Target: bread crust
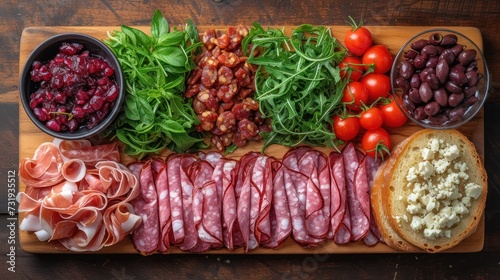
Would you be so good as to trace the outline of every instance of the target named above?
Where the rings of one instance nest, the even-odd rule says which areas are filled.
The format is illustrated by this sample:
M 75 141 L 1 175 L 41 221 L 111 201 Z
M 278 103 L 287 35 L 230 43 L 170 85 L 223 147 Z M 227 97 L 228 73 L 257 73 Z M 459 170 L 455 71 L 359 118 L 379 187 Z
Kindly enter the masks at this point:
M 425 129 L 417 132 L 395 147 L 391 156 L 379 171 L 373 185 L 372 194 L 372 201 L 375 219 L 381 230 L 384 239 L 389 246 L 406 251 L 415 251 L 424 250 L 428 252 L 440 252 L 455 246 L 472 233 L 479 223 L 483 214 L 487 195 L 487 175 L 481 160 L 473 143 L 457 130 L 437 130 Z M 421 147 L 425 146 L 432 136 L 460 146 L 461 153 L 460 160 L 466 162 L 469 168 L 467 172 L 470 177 L 469 181 L 475 182 L 481 186 L 482 190 L 481 194 L 476 200 L 472 200 L 472 204 L 469 208 L 469 214 L 462 216 L 461 221 L 451 229 L 451 237 L 438 237 L 434 241 L 424 237 L 423 232 L 413 230 L 410 225 L 410 221 L 401 221 L 395 217 L 403 215 L 406 208 L 406 199 L 400 199 L 408 195 L 403 191 L 404 179 L 410 166 L 414 164 Z

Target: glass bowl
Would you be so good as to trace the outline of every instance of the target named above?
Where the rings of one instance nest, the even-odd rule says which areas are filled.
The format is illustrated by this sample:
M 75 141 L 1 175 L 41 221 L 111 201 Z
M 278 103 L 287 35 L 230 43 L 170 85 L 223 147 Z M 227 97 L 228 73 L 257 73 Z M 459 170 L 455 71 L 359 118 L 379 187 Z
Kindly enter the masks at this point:
M 456 31 L 442 28 L 435 28 L 418 33 L 407 41 L 401 48 L 395 58 L 391 71 L 392 93 L 399 107 L 408 118 L 422 127 L 436 129 L 444 129 L 457 128 L 472 119 L 480 110 L 488 96 L 489 82 L 489 71 L 482 51 L 474 42 L 464 35 Z M 473 56 L 475 52 L 475 62 L 471 62 Z

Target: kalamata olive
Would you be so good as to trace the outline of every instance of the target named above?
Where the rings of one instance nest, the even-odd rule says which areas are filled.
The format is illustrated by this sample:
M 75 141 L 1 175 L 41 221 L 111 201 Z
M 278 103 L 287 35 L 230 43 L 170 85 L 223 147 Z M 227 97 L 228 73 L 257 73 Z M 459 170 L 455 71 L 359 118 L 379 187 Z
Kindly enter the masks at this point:
M 415 118 L 415 119 L 419 120 L 423 120 L 427 118 L 428 117 L 426 113 L 425 112 L 424 106 L 420 106 L 414 109 L 413 114 Z
M 450 93 L 458 93 L 462 92 L 462 88 L 451 81 L 447 81 L 445 84 L 445 89 Z
M 443 36 L 441 41 L 440 44 L 442 46 L 450 47 L 455 45 L 456 44 L 457 44 L 458 39 L 456 35 L 454 34 L 447 34 Z
M 460 106 L 459 107 L 453 108 L 453 109 L 449 111 L 448 115 L 450 123 L 458 120 L 463 117 L 467 109 L 466 107 Z
M 396 86 L 403 90 L 403 92 L 408 93 L 409 89 L 411 88 L 409 84 L 408 80 L 401 77 L 400 77 L 396 79 Z
M 410 59 L 411 59 L 415 58 L 418 53 L 418 52 L 412 49 L 408 50 L 404 52 L 404 57 Z
M 446 49 L 442 46 L 438 46 L 440 45 L 436 46 L 437 50 L 437 52 L 438 56 L 442 54 L 441 53 Z
M 437 125 L 441 125 L 447 122 L 448 121 L 448 117 L 446 115 L 442 114 L 437 114 L 433 116 L 429 116 L 428 119 L 432 124 Z
M 475 86 L 477 84 L 478 80 L 478 76 L 476 71 L 467 71 L 465 74 L 465 75 L 467 78 L 467 82 L 468 86 Z
M 421 81 L 422 82 L 426 81 L 428 75 L 433 74 L 435 74 L 435 68 L 426 68 L 424 69 L 419 73 Z
M 429 37 L 429 43 L 434 45 L 438 45 L 442 42 L 443 38 L 442 34 L 437 32 L 432 34 Z
M 424 54 L 419 54 L 414 58 L 413 62 L 413 66 L 417 69 L 421 69 L 425 68 L 425 65 L 428 59 L 428 56 Z
M 468 81 L 468 79 L 464 72 L 457 68 L 454 67 L 450 69 L 449 78 L 450 80 L 459 86 L 461 86 L 467 83 Z
M 430 102 L 424 106 L 424 111 L 427 116 L 433 116 L 437 114 L 440 110 L 441 108 L 437 102 L 433 101 L 434 102 Z
M 451 52 L 455 55 L 455 57 L 459 55 L 464 49 L 465 48 L 464 45 L 463 45 L 458 44 L 454 46 L 450 48 L 449 48 Z
M 435 68 L 439 60 L 437 56 L 432 56 L 431 58 L 430 56 L 426 63 L 425 67 L 428 68 Z
M 478 61 L 474 61 L 470 63 L 466 68 L 464 72 L 471 71 L 478 71 L 477 62 Z
M 472 49 L 467 49 L 463 51 L 458 55 L 458 62 L 462 65 L 466 66 L 468 65 L 476 59 L 476 54 L 477 54 L 476 50 Z
M 456 68 L 457 70 L 465 72 L 466 69 L 463 65 L 459 64 L 455 64 L 451 67 L 450 68 L 450 72 L 452 68 Z
M 424 46 L 428 45 L 429 43 L 429 41 L 425 39 L 419 39 L 411 44 L 411 48 L 416 51 L 420 52 Z
M 472 96 L 468 98 L 465 103 L 467 106 L 471 106 L 475 104 L 478 100 L 479 99 L 475 96 Z
M 415 73 L 416 74 L 413 74 L 410 80 L 410 87 L 413 88 L 419 88 L 421 83 L 420 77 L 419 74 Z
M 468 98 L 475 95 L 477 91 L 477 90 L 476 86 L 466 86 L 468 87 L 464 87 L 463 90 L 464 93 L 466 98 Z
M 448 105 L 452 107 L 455 107 L 462 103 L 462 102 L 464 99 L 465 95 L 462 93 L 453 93 L 449 95 L 448 100 Z
M 431 100 L 433 96 L 433 92 L 431 88 L 427 82 L 422 82 L 419 88 L 419 95 L 422 101 L 422 102 L 426 103 L 430 101 L 428 100 Z
M 452 51 L 451 49 L 446 49 L 440 54 L 439 59 L 440 60 L 445 60 L 449 66 L 450 65 L 455 61 L 456 56 Z
M 422 103 L 422 100 L 419 93 L 419 89 L 415 88 L 411 88 L 409 91 L 408 95 L 410 100 L 415 103 L 418 104 L 418 103 Z
M 445 89 L 441 87 L 434 91 L 434 99 L 440 106 L 444 107 L 448 106 L 448 94 L 446 90 Z
M 437 54 L 437 49 L 435 45 L 431 45 L 429 44 L 424 46 L 421 51 L 421 54 L 425 54 L 429 56 L 436 56 Z
M 427 76 L 425 81 L 429 84 L 430 88 L 434 90 L 439 88 L 440 84 L 438 79 L 435 74 L 432 73 Z
M 411 113 L 415 108 L 415 103 L 410 99 L 409 94 L 405 94 L 402 99 L 403 104 Z
M 410 79 L 414 72 L 413 66 L 411 62 L 408 60 L 404 60 L 403 62 L 402 60 L 399 66 L 399 76 L 405 79 Z
M 436 75 L 440 83 L 443 84 L 447 81 L 449 72 L 449 67 L 447 62 L 445 61 L 447 60 L 440 60 L 437 64 L 435 68 Z

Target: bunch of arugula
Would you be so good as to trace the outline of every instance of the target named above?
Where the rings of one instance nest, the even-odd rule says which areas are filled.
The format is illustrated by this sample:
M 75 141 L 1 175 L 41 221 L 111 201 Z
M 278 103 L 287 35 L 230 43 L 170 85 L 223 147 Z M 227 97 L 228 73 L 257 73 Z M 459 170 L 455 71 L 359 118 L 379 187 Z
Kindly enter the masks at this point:
M 157 153 L 166 148 L 176 152 L 184 152 L 191 148 L 204 147 L 202 136 L 197 134 L 194 128 L 199 121 L 191 105 L 183 96 L 185 88 L 185 80 L 190 71 L 195 68 L 194 57 L 199 50 L 202 44 L 199 40 L 199 35 L 195 25 L 189 19 L 184 30 L 170 30 L 169 24 L 160 11 L 156 10 L 152 19 L 150 36 L 138 29 L 123 25 L 120 31 L 116 30 L 108 34 L 108 38 L 104 41 L 113 51 L 120 63 L 125 77 L 126 93 L 124 109 L 115 123 L 115 130 L 111 132 L 126 145 L 125 152 L 130 155 L 141 158 L 149 153 Z
M 255 99 L 260 103 L 260 109 L 264 117 L 271 118 L 272 131 L 262 135 L 265 141 L 262 151 L 272 144 L 281 144 L 287 146 L 295 146 L 301 144 L 306 144 L 314 146 L 336 146 L 336 138 L 331 128 L 333 111 L 342 106 L 341 102 L 342 92 L 346 83 L 340 76 L 340 70 L 337 64 L 345 57 L 345 52 L 331 34 L 331 30 L 322 26 L 314 26 L 307 24 L 301 25 L 294 29 L 290 37 L 286 36 L 283 30 L 272 28 L 265 29 L 255 22 L 249 33 L 242 43 L 244 54 L 251 45 L 251 49 L 248 62 L 258 66 L 255 79 L 256 85 Z

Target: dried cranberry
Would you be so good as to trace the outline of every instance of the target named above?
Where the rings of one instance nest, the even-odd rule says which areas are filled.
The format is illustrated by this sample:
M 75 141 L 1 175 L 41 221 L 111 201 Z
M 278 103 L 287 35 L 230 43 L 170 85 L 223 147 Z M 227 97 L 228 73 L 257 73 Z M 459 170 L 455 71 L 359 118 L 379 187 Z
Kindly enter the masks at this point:
M 108 62 L 100 57 L 91 55 L 88 50 L 83 50 L 83 44 L 69 42 L 61 44 L 59 51 L 54 58 L 45 64 L 39 61 L 33 62 L 30 74 L 32 81 L 36 82 L 38 90 L 30 96 L 30 107 L 37 118 L 53 131 L 76 131 L 81 127 L 93 128 L 106 117 L 118 96 L 119 89 L 114 76 L 115 72 Z

